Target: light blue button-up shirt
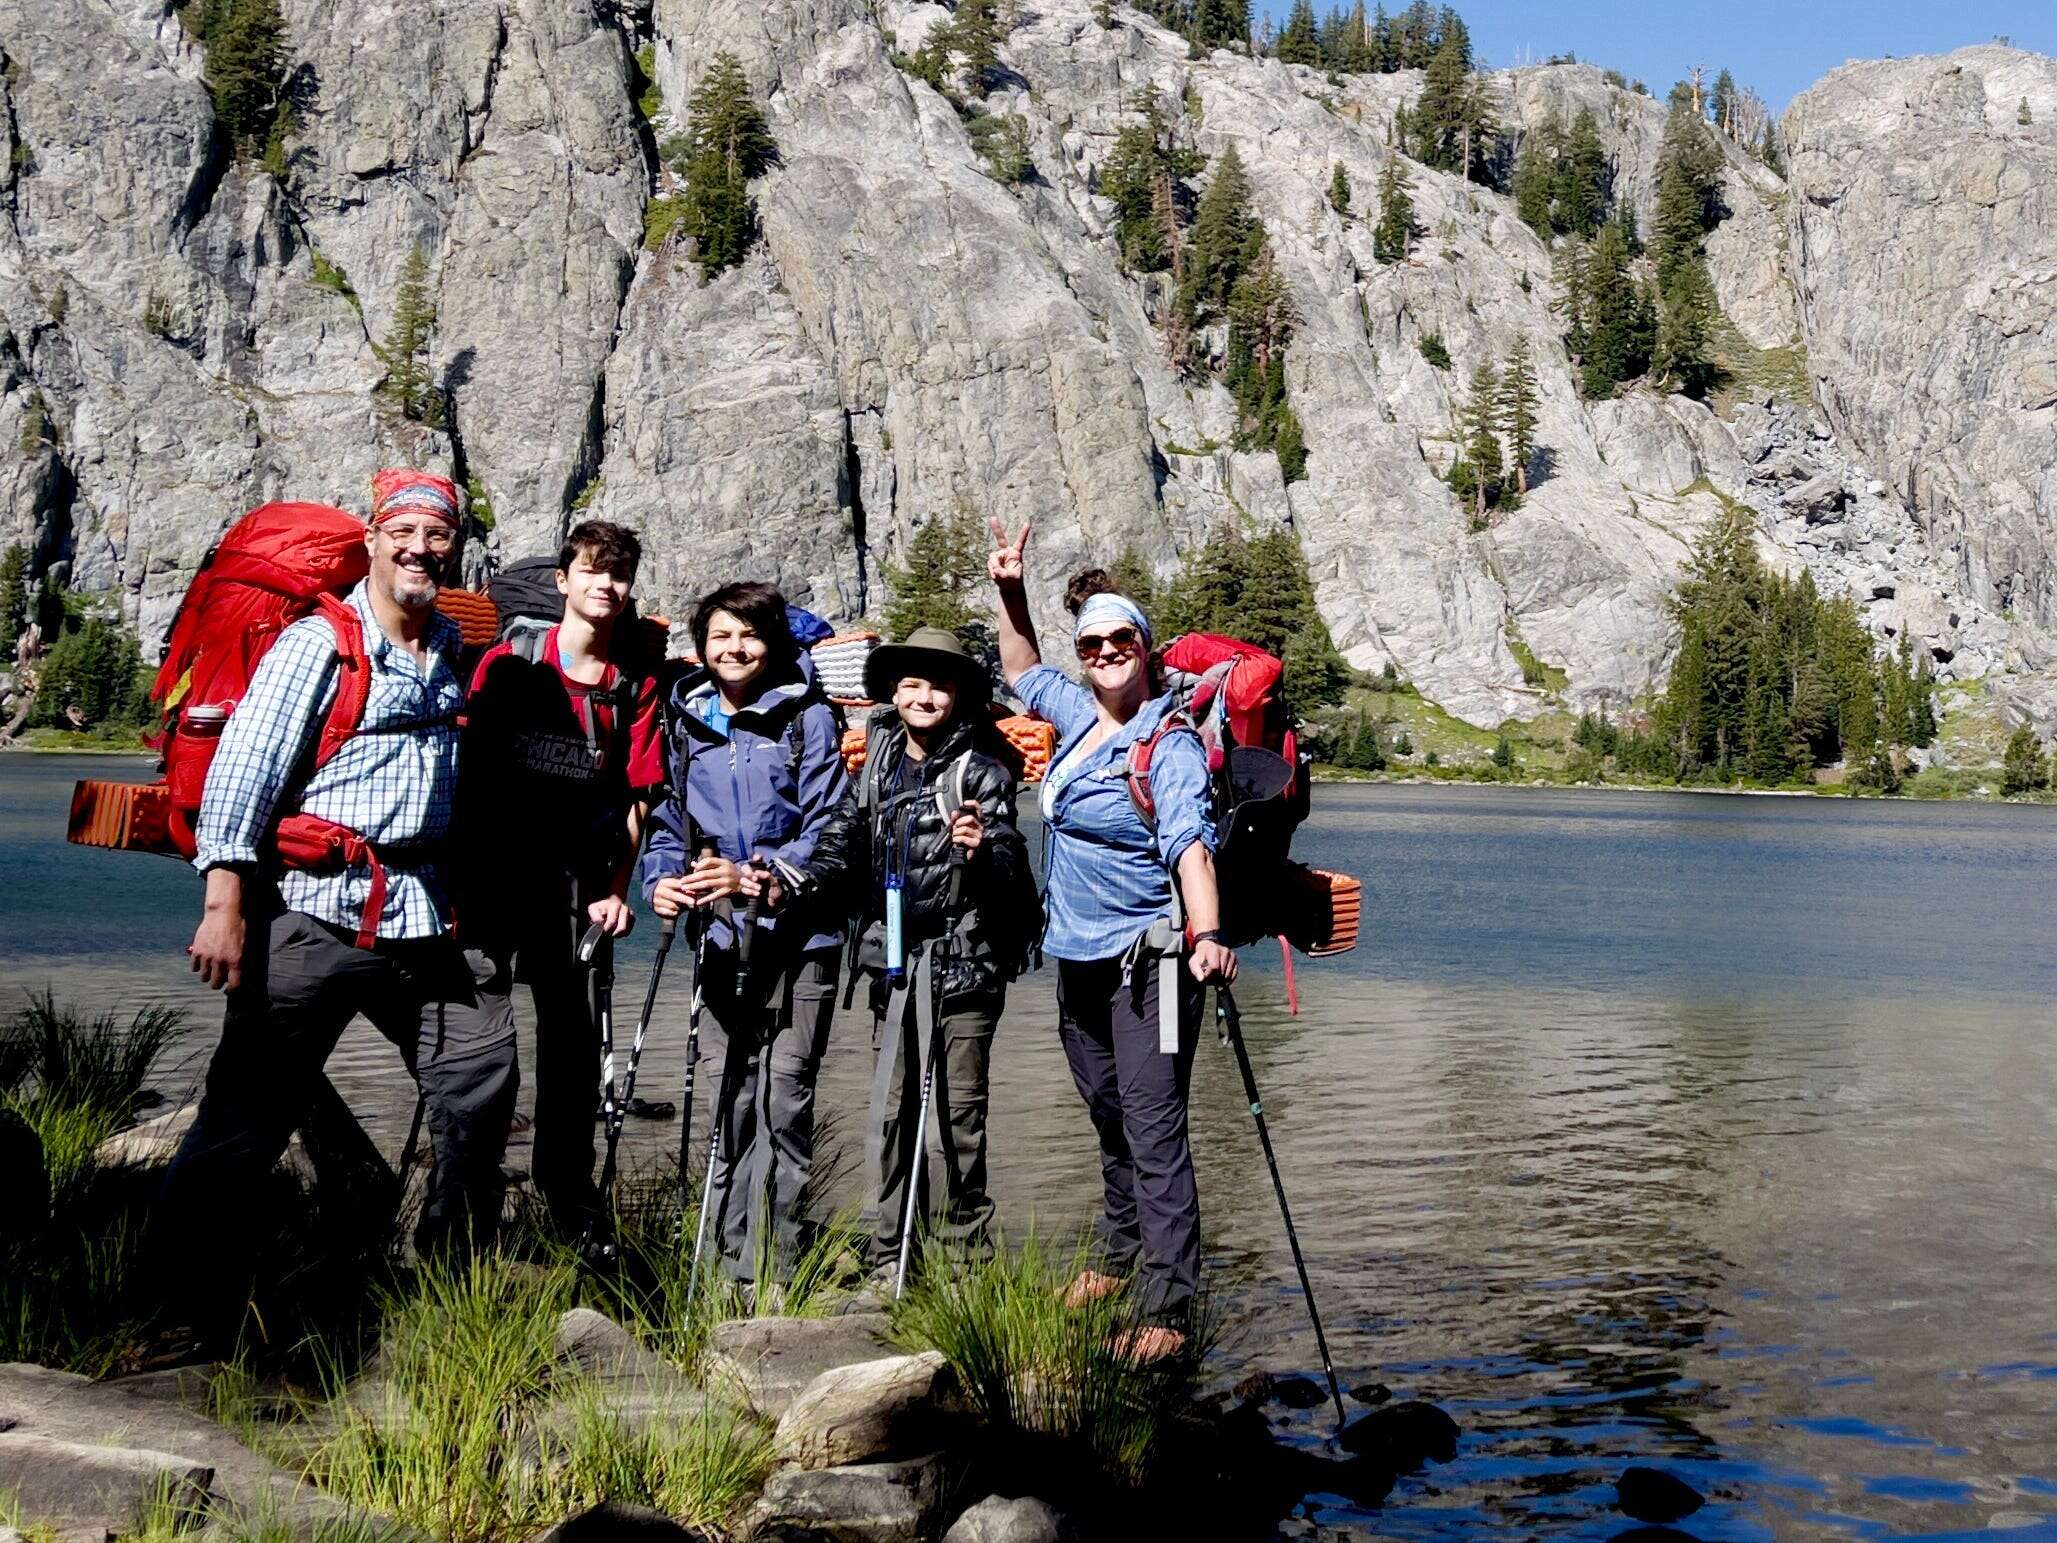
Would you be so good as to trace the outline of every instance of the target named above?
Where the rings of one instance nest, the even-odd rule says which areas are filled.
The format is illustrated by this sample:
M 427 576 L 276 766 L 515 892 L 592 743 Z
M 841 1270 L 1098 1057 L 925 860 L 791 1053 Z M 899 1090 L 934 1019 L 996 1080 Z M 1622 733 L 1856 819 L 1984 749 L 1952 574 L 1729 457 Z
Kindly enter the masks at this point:
M 1044 663 L 1017 678 L 1012 687 L 1028 709 L 1057 728 L 1060 743 L 1043 790 L 1045 815 L 1051 831 L 1045 953 L 1062 961 L 1089 962 L 1117 957 L 1171 905 L 1173 873 L 1181 856 L 1195 840 L 1216 849 L 1205 754 L 1196 733 L 1171 733 L 1158 742 L 1148 772 L 1158 821 L 1154 835 L 1137 810 L 1124 776 L 1129 747 L 1151 735 L 1176 704 L 1169 695 L 1148 701 L 1127 724 L 1087 752 L 1079 749 L 1098 719 L 1091 691 Z
M 198 869 L 260 862 L 276 815 L 297 809 L 358 831 L 376 846 L 430 844 L 447 835 L 456 788 L 461 686 L 452 670 L 462 641 L 456 623 L 439 613 L 430 624 L 424 667 L 386 636 L 371 608 L 367 586 L 361 581 L 347 598 L 361 618 L 371 671 L 364 715 L 357 733 L 295 792 L 294 781 L 315 742 L 337 692 L 337 635 L 327 620 L 314 615 L 286 627 L 262 658 L 244 697 L 228 720 L 206 778 L 196 832 Z M 418 939 L 439 935 L 449 924 L 443 888 L 433 865 L 388 868 L 388 888 L 377 930 L 380 939 Z M 332 872 L 284 871 L 278 875 L 279 894 L 286 908 L 355 929 L 371 889 L 370 869 L 360 866 Z

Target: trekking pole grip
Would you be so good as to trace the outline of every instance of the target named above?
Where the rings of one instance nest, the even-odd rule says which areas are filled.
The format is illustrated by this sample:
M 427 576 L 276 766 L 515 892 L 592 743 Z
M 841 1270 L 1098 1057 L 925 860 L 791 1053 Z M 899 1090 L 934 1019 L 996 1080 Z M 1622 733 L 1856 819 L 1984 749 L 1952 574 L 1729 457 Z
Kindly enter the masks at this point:
M 746 968 L 749 963 L 754 939 L 763 907 L 763 892 L 760 887 L 759 892 L 751 896 L 747 904 L 738 942 L 738 964 Z M 755 868 L 762 868 L 761 859 L 753 856 L 746 865 Z

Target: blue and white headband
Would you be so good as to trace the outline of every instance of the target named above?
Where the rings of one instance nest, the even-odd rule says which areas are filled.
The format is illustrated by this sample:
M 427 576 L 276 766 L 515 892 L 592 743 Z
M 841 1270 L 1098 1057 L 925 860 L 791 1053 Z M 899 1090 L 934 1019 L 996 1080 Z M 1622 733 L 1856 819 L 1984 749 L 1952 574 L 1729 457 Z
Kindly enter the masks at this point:
M 1090 596 L 1081 607 L 1074 630 L 1075 639 L 1085 634 L 1088 629 L 1113 624 L 1126 624 L 1136 631 L 1146 649 L 1152 644 L 1149 625 L 1141 609 L 1126 597 L 1117 593 L 1104 591 Z

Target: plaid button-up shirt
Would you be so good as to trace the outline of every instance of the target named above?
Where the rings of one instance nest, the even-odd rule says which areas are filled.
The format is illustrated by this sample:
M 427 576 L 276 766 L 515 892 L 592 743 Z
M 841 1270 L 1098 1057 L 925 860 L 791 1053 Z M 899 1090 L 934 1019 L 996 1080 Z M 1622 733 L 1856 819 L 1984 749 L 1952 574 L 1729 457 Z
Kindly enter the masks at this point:
M 296 778 L 310 756 L 337 690 L 336 640 L 328 622 L 312 616 L 285 629 L 264 656 L 243 699 L 230 716 L 207 775 L 196 832 L 198 869 L 264 862 L 271 828 L 283 813 L 302 811 L 359 832 L 377 849 L 440 841 L 449 828 L 457 780 L 461 686 L 453 668 L 462 641 L 456 622 L 438 613 L 429 631 L 426 670 L 385 635 L 372 611 L 365 582 L 347 597 L 362 619 L 371 675 L 361 728 L 295 792 Z M 379 938 L 393 940 L 433 937 L 447 929 L 446 893 L 433 865 L 388 863 L 388 888 L 378 926 Z M 285 907 L 354 930 L 370 895 L 370 868 L 361 865 L 339 872 L 281 871 L 277 883 Z

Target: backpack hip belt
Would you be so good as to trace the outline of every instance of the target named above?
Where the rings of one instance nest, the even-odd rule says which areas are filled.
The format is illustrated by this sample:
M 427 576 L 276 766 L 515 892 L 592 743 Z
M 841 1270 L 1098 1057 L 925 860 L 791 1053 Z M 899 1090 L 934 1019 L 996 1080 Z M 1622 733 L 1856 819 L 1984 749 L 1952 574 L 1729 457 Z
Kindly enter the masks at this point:
M 432 842 L 393 843 L 377 848 L 358 831 L 308 813 L 294 813 L 280 820 L 276 834 L 276 848 L 281 864 L 288 869 L 321 873 L 339 872 L 363 865 L 369 868 L 370 886 L 354 938 L 356 948 L 368 950 L 374 948 L 388 890 L 388 864 L 407 870 L 434 860 L 441 846 Z

